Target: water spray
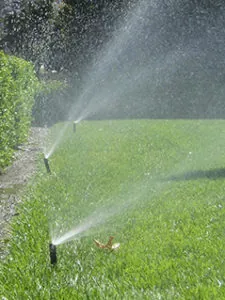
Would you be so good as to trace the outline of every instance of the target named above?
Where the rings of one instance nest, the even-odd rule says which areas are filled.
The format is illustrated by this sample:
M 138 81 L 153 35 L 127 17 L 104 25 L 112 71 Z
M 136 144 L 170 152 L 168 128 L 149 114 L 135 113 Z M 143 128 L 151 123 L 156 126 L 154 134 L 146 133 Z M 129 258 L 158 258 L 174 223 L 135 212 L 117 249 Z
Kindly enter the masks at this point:
M 50 257 L 50 261 L 52 265 L 54 265 L 58 262 L 57 261 L 56 247 L 57 246 L 51 243 L 49 245 Z
M 49 165 L 48 158 L 44 157 L 44 162 L 46 169 L 48 173 L 51 173 L 50 166 Z

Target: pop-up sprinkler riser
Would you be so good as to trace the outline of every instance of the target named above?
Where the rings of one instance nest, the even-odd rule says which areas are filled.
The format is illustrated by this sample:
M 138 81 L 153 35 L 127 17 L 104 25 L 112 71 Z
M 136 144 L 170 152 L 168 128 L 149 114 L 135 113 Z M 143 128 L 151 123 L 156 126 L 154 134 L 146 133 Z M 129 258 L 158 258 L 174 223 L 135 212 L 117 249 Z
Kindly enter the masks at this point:
M 47 171 L 48 173 L 52 173 L 51 172 L 49 164 L 48 160 L 45 156 L 44 161 L 44 163 Z
M 73 131 L 75 134 L 76 130 L 76 121 L 74 121 L 73 124 Z
M 52 265 L 54 265 L 58 262 L 57 261 L 56 246 L 54 244 L 50 243 L 49 245 L 50 257 L 50 261 Z

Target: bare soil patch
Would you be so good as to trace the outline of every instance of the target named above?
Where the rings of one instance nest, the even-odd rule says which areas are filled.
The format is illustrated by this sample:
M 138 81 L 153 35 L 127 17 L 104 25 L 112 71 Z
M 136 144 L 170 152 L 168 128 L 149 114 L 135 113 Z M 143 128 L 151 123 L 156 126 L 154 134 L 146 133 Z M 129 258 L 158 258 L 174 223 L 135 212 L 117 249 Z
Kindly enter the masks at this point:
M 12 218 L 16 215 L 16 206 L 21 200 L 21 196 L 24 188 L 28 182 L 31 177 L 35 174 L 36 170 L 36 165 L 38 157 L 38 154 L 42 151 L 43 143 L 45 140 L 47 133 L 47 128 L 41 128 L 33 127 L 30 131 L 28 142 L 20 147 L 19 148 L 15 155 L 15 159 L 10 167 L 8 167 L 4 173 L 0 175 L 0 256 L 3 257 L 6 253 L 6 249 L 5 245 L 9 237 L 10 229 L 10 222 Z

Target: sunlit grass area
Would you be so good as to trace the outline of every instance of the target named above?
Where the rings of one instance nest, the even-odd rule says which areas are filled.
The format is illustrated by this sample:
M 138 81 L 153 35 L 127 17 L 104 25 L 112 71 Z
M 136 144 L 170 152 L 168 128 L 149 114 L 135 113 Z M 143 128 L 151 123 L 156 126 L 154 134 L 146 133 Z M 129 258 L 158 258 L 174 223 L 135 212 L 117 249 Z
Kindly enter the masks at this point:
M 8 247 L 10 252 L 5 261 L 1 263 L 1 296 L 7 299 L 225 299 L 225 262 L 225 194 L 225 122 L 221 120 L 118 120 L 116 121 L 85 121 L 78 124 L 74 134 L 71 123 L 49 160 L 51 174 L 47 174 L 42 157 L 40 159 L 39 172 L 25 192 L 23 204 L 18 208 L 19 215 L 14 218 L 12 226 L 12 237 Z M 49 255 L 49 242 L 63 236 L 72 229 L 73 233 L 70 240 L 57 246 L 57 265 L 51 265 Z M 92 240 L 97 239 L 105 244 L 110 236 L 114 236 L 115 243 L 120 243 L 120 247 L 116 252 L 97 248 Z M 59 124 L 52 129 L 52 136 L 58 135 L 63 124 Z

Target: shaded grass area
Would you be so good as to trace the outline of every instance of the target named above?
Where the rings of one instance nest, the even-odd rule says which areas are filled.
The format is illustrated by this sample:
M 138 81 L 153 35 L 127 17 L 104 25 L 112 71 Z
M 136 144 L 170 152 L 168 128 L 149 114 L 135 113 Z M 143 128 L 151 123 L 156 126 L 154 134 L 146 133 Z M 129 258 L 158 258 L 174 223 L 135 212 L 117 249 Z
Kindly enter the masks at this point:
M 225 168 L 216 168 L 218 169 L 205 170 L 201 170 L 191 171 L 172 176 L 169 178 L 167 179 L 174 180 L 191 180 L 203 178 L 213 179 L 215 180 L 221 178 L 225 178 Z
M 18 210 L 20 214 L 14 219 L 12 237 L 9 245 L 10 253 L 5 262 L 1 263 L 1 295 L 9 299 L 223 299 L 225 295 L 224 283 L 225 279 L 225 210 L 224 206 L 225 130 L 225 122 L 218 120 L 203 121 L 163 120 L 128 120 L 126 121 L 113 121 L 85 122 L 78 124 L 76 133 L 69 127 L 60 144 L 49 160 L 52 174 L 48 175 L 41 160 L 38 175 L 28 188 L 24 197 L 25 203 Z M 53 236 L 59 236 L 74 228 L 83 228 L 90 223 L 92 228 L 83 231 L 70 242 L 57 246 L 58 265 L 51 266 L 49 260 L 49 243 Z M 115 236 L 115 242 L 120 242 L 120 249 L 116 252 L 103 251 L 95 247 L 93 241 L 94 237 L 105 243 L 110 235 Z M 60 129 L 60 124 L 52 129 L 57 133 Z

